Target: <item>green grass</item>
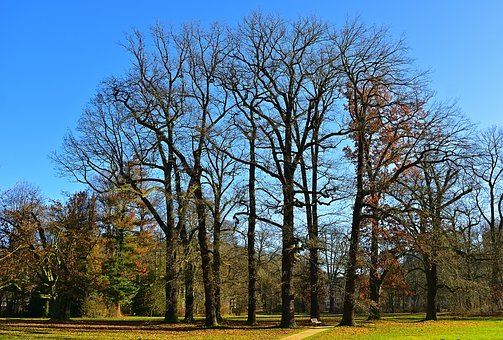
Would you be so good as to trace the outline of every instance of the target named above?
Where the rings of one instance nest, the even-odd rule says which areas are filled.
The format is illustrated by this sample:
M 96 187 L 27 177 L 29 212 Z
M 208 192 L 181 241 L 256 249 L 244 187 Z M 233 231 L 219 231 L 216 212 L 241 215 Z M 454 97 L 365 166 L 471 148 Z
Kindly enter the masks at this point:
M 503 339 L 503 317 L 460 317 L 445 315 L 441 315 L 437 321 L 423 321 L 424 314 L 385 315 L 380 321 L 370 322 L 360 319 L 356 327 L 337 327 L 318 334 L 309 339 L 350 339 L 354 338 L 363 339 L 477 339 Z
M 98 319 L 77 318 L 67 322 L 53 323 L 45 319 L 0 319 L 0 339 L 141 339 L 164 339 L 168 338 L 197 339 L 278 339 L 304 330 L 310 326 L 309 317 L 304 315 L 296 317 L 299 328 L 291 330 L 284 330 L 276 327 L 279 322 L 279 315 L 259 315 L 258 320 L 258 327 L 252 327 L 245 326 L 245 316 L 227 316 L 224 324 L 215 329 L 207 329 L 202 326 L 203 318 L 198 318 L 195 324 L 163 324 L 162 318 L 140 317 L 133 317 Z M 472 339 L 503 339 L 503 317 L 458 317 L 446 315 L 441 315 L 438 321 L 422 322 L 423 314 L 395 314 L 393 315 L 384 315 L 382 320 L 375 322 L 366 322 L 363 317 L 356 318 L 359 324 L 355 327 L 334 327 L 315 335 L 309 339 Z M 321 318 L 325 325 L 336 326 L 341 316 L 325 315 Z

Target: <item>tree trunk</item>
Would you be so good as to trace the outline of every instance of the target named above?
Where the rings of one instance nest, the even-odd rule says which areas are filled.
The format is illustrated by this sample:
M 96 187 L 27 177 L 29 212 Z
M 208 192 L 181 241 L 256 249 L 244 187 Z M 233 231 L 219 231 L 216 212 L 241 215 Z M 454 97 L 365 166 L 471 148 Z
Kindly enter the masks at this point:
M 311 206 L 312 204 L 311 213 L 311 227 L 309 231 L 309 238 L 311 242 L 310 255 L 310 286 L 311 290 L 310 299 L 310 317 L 320 319 L 319 292 L 319 255 L 318 251 L 319 247 L 318 242 L 318 185 L 318 179 L 319 141 L 318 137 L 319 129 L 319 123 L 316 123 L 313 133 L 313 141 L 314 145 L 311 148 L 311 162 L 312 167 L 311 186 L 312 195 Z
M 218 324 L 215 311 L 214 284 L 212 272 L 210 252 L 209 250 L 206 226 L 206 214 L 205 203 L 203 200 L 200 176 L 199 174 L 195 181 L 195 188 L 194 193 L 196 201 L 196 205 L 198 224 L 198 241 L 200 250 L 205 298 L 205 325 L 208 327 L 216 327 Z
M 165 313 L 164 322 L 171 323 L 178 323 L 177 300 L 177 285 L 176 262 L 176 250 L 174 232 L 173 228 L 168 228 L 166 235 L 166 249 L 165 272 L 165 295 L 166 309 Z
M 331 283 L 329 290 L 329 313 L 332 314 L 336 314 L 336 301 L 335 290 L 332 284 Z
M 281 328 L 291 328 L 296 327 L 294 312 L 293 271 L 295 259 L 295 247 L 296 243 L 294 237 L 294 174 L 296 164 L 293 164 L 292 149 L 292 112 L 286 112 L 284 120 L 285 124 L 283 158 L 283 181 L 282 185 L 283 197 L 283 214 L 282 237 L 282 266 L 281 287 L 282 309 L 282 315 L 280 325 Z
M 178 218 L 178 225 L 179 237 L 183 246 L 183 251 L 185 263 L 183 270 L 185 295 L 184 296 L 184 303 L 185 309 L 184 318 L 184 322 L 190 323 L 194 322 L 194 285 L 195 267 L 190 258 L 191 252 L 191 238 L 188 233 L 185 218 L 186 211 L 188 203 L 185 200 L 181 185 L 180 171 L 175 161 L 173 161 L 173 165 L 175 178 L 175 187 L 178 206 L 177 210 Z
M 363 130 L 358 133 L 357 152 L 356 183 L 356 192 L 354 205 L 353 209 L 351 231 L 348 261 L 346 271 L 344 301 L 342 319 L 340 323 L 341 326 L 354 326 L 354 308 L 355 302 L 356 280 L 357 276 L 356 274 L 357 258 L 359 242 L 361 217 L 364 197 L 363 188 Z
M 309 243 L 309 278 L 310 300 L 310 314 L 311 318 L 319 318 L 320 316 L 318 285 L 319 277 L 318 273 L 319 269 L 318 248 L 318 237 L 316 199 L 316 195 L 315 193 L 317 189 L 315 181 L 318 179 L 315 175 L 316 168 L 313 163 L 313 169 L 311 186 L 308 185 L 307 170 L 304 161 L 301 161 L 301 172 L 303 187 L 306 212 L 306 222 L 308 231 Z
M 64 321 L 69 319 L 70 317 L 69 301 L 64 297 L 62 296 L 58 296 L 54 299 L 50 301 L 49 309 L 50 319 L 56 321 Z
M 378 221 L 374 218 L 371 222 L 371 248 L 370 252 L 371 262 L 369 279 L 370 295 L 370 303 L 369 320 L 375 320 L 380 319 L 380 296 L 381 278 L 379 277 L 378 268 L 379 247 L 378 242 Z
M 47 299 L 45 300 L 44 301 L 44 306 L 43 315 L 41 316 L 45 317 L 43 318 L 50 317 L 50 311 L 49 313 L 50 307 L 50 301 L 51 300 Z M 1 300 L 1 295 L 0 297 L 0 302 Z
M 120 302 L 116 302 L 114 308 L 114 317 L 122 317 L 123 315 L 121 310 L 121 306 Z
M 167 159 L 163 150 L 160 146 L 160 153 L 164 168 L 164 173 L 166 212 L 167 217 L 166 224 L 163 230 L 165 235 L 166 241 L 165 272 L 165 292 L 166 306 L 164 322 L 171 323 L 178 323 L 177 298 L 177 290 L 178 286 L 177 281 L 176 254 L 176 248 L 178 241 L 178 232 L 175 228 L 174 203 L 172 184 L 172 178 L 173 170 L 176 165 L 172 148 L 173 142 L 172 137 L 174 128 L 170 125 L 168 133 L 169 142 L 168 155 Z
M 309 276 L 310 298 L 310 317 L 320 319 L 319 292 L 319 269 L 318 238 L 318 233 L 317 188 L 317 184 L 318 178 L 317 173 L 318 169 L 317 142 L 317 131 L 314 132 L 313 142 L 315 143 L 315 147 L 311 148 L 311 160 L 312 166 L 310 186 L 308 181 L 307 170 L 304 160 L 301 161 L 301 171 L 302 181 L 306 211 L 306 222 L 308 231 L 309 243 Z
M 249 214 L 248 219 L 247 242 L 248 268 L 248 300 L 247 323 L 249 325 L 256 325 L 256 270 L 255 239 L 256 215 L 255 178 L 256 174 L 255 161 L 255 136 L 254 132 L 250 140 L 250 161 L 248 185 L 249 193 Z
M 194 285 L 195 267 L 190 258 L 191 251 L 189 234 L 188 236 L 185 223 L 181 223 L 180 230 L 180 237 L 182 241 L 184 253 L 185 263 L 183 271 L 184 277 L 184 287 L 185 291 L 184 300 L 185 311 L 184 316 L 184 322 L 191 323 L 195 321 L 194 316 Z
M 190 260 L 186 262 L 184 270 L 184 279 L 185 297 L 184 295 L 185 305 L 184 322 L 191 323 L 195 321 L 194 316 L 194 283 L 195 267 Z M 187 260 L 190 253 L 189 239 L 184 242 L 184 252 Z
M 218 322 L 222 322 L 223 320 L 221 313 L 221 275 L 220 271 L 221 265 L 220 242 L 221 227 L 220 224 L 220 215 L 218 211 L 214 217 L 213 230 L 213 259 L 212 266 L 214 281 L 214 293 L 215 309 L 216 317 Z M 216 204 L 220 204 L 217 201 Z M 219 209 L 216 206 L 215 209 Z
M 426 262 L 425 270 L 426 278 L 427 297 L 426 312 L 426 316 L 425 320 L 437 320 L 436 298 L 438 286 L 437 265 L 432 263 Z
M 501 309 L 502 291 L 502 286 L 500 276 L 500 269 L 501 253 L 500 249 L 502 247 L 498 231 L 493 230 L 492 241 L 493 254 L 491 264 L 491 279 L 492 301 L 491 307 L 492 313 L 496 313 Z
M 358 198 L 355 202 L 355 205 L 353 213 L 353 220 L 352 224 L 350 244 L 347 268 L 346 271 L 344 299 L 343 312 L 342 319 L 340 323 L 341 326 L 354 326 L 354 308 L 355 302 L 356 280 L 356 267 L 360 227 L 360 213 L 357 211 L 361 210 L 361 203 Z
M 310 314 L 311 318 L 315 318 L 320 319 L 319 293 L 319 289 L 318 285 L 319 281 L 319 267 L 318 252 L 317 248 L 312 248 L 309 250 L 310 254 Z
M 380 299 L 380 288 L 381 284 L 380 280 L 372 280 L 371 278 L 370 289 L 370 300 L 371 302 L 369 315 L 368 320 L 377 320 L 381 318 Z
M 296 326 L 295 322 L 294 309 L 293 274 L 293 270 L 295 258 L 294 220 L 294 203 L 293 180 L 293 172 L 290 168 L 290 162 L 285 161 L 285 182 L 283 190 L 284 201 L 283 214 L 282 239 L 282 269 L 281 286 L 282 308 L 282 315 L 280 325 L 281 328 L 292 328 Z

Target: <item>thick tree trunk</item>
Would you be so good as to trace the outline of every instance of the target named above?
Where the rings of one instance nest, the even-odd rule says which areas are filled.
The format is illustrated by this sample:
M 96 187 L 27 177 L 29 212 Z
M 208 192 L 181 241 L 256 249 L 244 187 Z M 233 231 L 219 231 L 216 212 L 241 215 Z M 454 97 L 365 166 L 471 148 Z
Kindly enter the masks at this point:
M 70 317 L 70 313 L 69 302 L 66 298 L 62 296 L 58 296 L 50 302 L 49 307 L 50 320 L 61 321 L 68 320 Z
M 281 284 L 282 314 L 280 327 L 285 328 L 291 328 L 296 327 L 294 311 L 295 311 L 294 301 L 293 280 L 293 272 L 295 260 L 296 243 L 294 237 L 294 174 L 296 164 L 293 164 L 292 153 L 292 120 L 291 112 L 286 112 L 284 120 L 285 124 L 283 158 L 283 181 L 282 185 L 283 197 L 283 214 L 282 237 L 282 269 Z
M 371 223 L 371 247 L 370 252 L 371 262 L 369 279 L 370 297 L 370 307 L 368 319 L 373 320 L 380 319 L 380 295 L 381 279 L 378 272 L 378 259 L 379 255 L 378 240 L 378 221 L 374 218 Z
M 178 323 L 178 312 L 177 290 L 178 286 L 177 282 L 176 251 L 178 240 L 178 232 L 175 227 L 174 204 L 172 185 L 172 176 L 175 165 L 175 160 L 173 152 L 170 146 L 167 159 L 162 147 L 160 151 L 161 156 L 164 166 L 165 199 L 166 203 L 166 213 L 167 217 L 166 224 L 163 230 L 165 234 L 166 242 L 165 271 L 165 297 L 166 307 L 164 321 L 168 323 Z M 171 125 L 168 133 L 169 145 L 173 145 L 172 137 L 173 131 Z
M 293 172 L 290 168 L 289 162 L 285 162 L 285 182 L 283 190 L 284 201 L 283 214 L 282 239 L 282 269 L 281 286 L 282 308 L 282 315 L 280 325 L 281 328 L 292 328 L 296 326 L 295 322 L 294 309 L 293 274 L 293 270 L 295 259 L 294 219 L 294 209 Z
M 195 266 L 189 261 L 185 264 L 184 273 L 184 277 L 185 297 L 184 295 L 185 305 L 184 322 L 191 323 L 195 321 L 194 316 L 194 284 Z M 190 250 L 186 249 L 185 252 L 187 257 Z M 187 245 L 183 245 L 187 248 L 190 247 Z
M 46 300 L 44 300 L 44 306 L 43 313 L 42 317 L 50 317 L 50 300 L 48 299 Z M 0 301 L 2 300 L 0 295 Z
M 123 316 L 121 308 L 121 306 L 120 302 L 116 302 L 114 308 L 114 317 L 121 317 Z
M 354 209 L 349 251 L 348 262 L 346 270 L 343 312 L 342 319 L 340 323 L 341 326 L 354 326 L 354 308 L 355 302 L 356 280 L 356 270 L 358 246 L 359 242 L 360 225 L 361 201 L 357 198 Z
M 332 284 L 331 284 L 329 288 L 329 313 L 332 314 L 336 314 L 336 300 L 335 289 Z
M 357 149 L 356 183 L 356 194 L 353 209 L 351 230 L 349 250 L 348 259 L 348 263 L 346 269 L 344 301 L 342 319 L 340 323 L 341 326 L 354 326 L 354 312 L 355 300 L 356 282 L 357 274 L 356 276 L 357 257 L 359 242 L 361 217 L 364 197 L 363 188 L 363 137 L 362 135 L 363 131 L 360 131 L 358 136 Z
M 187 228 L 185 221 L 185 215 L 187 207 L 187 203 L 184 198 L 184 195 L 182 191 L 180 174 L 179 169 L 175 162 L 173 162 L 173 167 L 175 171 L 175 182 L 176 194 L 178 205 L 177 211 L 178 217 L 178 225 L 179 237 L 183 246 L 183 251 L 185 263 L 183 270 L 184 284 L 184 288 L 185 292 L 184 297 L 184 304 L 185 308 L 184 317 L 184 322 L 190 323 L 194 322 L 194 285 L 195 267 L 190 258 L 191 252 L 191 237 L 188 235 Z
M 317 184 L 318 178 L 317 174 L 318 166 L 317 130 L 314 130 L 313 142 L 315 146 L 311 148 L 311 164 L 312 168 L 311 175 L 311 183 L 309 184 L 306 164 L 303 159 L 301 162 L 301 172 L 303 191 L 306 210 L 306 222 L 308 231 L 309 243 L 309 276 L 310 298 L 310 317 L 320 319 L 319 292 L 319 275 L 318 232 L 318 212 L 317 208 L 318 202 L 317 200 L 318 196 Z
M 210 253 L 208 244 L 208 240 L 206 226 L 206 210 L 202 192 L 200 177 L 194 182 L 196 183 L 194 193 L 196 200 L 196 205 L 198 224 L 198 241 L 200 250 L 205 300 L 205 325 L 208 327 L 214 327 L 218 325 L 215 310 L 214 287 L 214 283 L 213 279 Z
M 180 229 L 180 237 L 182 241 L 184 253 L 185 260 L 185 264 L 183 269 L 184 283 L 184 291 L 185 289 L 184 300 L 185 311 L 184 316 L 184 322 L 191 323 L 195 321 L 194 316 L 194 286 L 195 266 L 190 258 L 191 250 L 190 243 L 190 239 L 187 233 L 186 227 L 184 223 L 182 223 Z
M 370 300 L 371 302 L 368 320 L 377 320 L 381 318 L 380 299 L 380 288 L 381 284 L 380 280 L 372 280 L 371 278 L 370 289 Z
M 214 293 L 215 309 L 216 317 L 218 322 L 222 322 L 223 320 L 221 313 L 221 275 L 220 271 L 221 267 L 220 241 L 221 228 L 220 225 L 220 215 L 221 214 L 217 213 L 213 225 L 213 259 L 212 266 L 214 281 Z M 215 204 L 219 204 L 218 202 Z
M 425 320 L 437 320 L 436 298 L 438 286 L 437 266 L 438 265 L 426 262 L 425 270 L 426 278 L 427 297 L 426 312 L 426 316 Z
M 247 323 L 249 325 L 256 325 L 256 270 L 255 239 L 256 217 L 255 177 L 255 134 L 253 134 L 250 140 L 250 161 L 248 185 L 249 195 L 249 214 L 248 219 L 247 242 L 248 268 L 248 300 Z
M 165 273 L 165 295 L 166 309 L 165 311 L 164 322 L 171 323 L 178 323 L 177 300 L 177 285 L 176 262 L 176 241 L 174 237 L 173 229 L 171 227 L 166 234 L 166 250 Z
M 194 285 L 195 267 L 192 260 L 190 258 L 191 252 L 190 239 L 187 233 L 186 227 L 185 223 L 181 220 L 179 229 L 180 231 L 180 238 L 182 242 L 185 262 L 183 269 L 184 285 L 184 304 L 185 308 L 184 317 L 184 322 L 190 323 L 194 322 Z M 180 218 L 183 218 L 182 213 L 179 213 Z
M 319 292 L 319 255 L 318 251 L 319 247 L 318 242 L 318 176 L 318 162 L 319 148 L 318 137 L 319 123 L 317 123 L 313 132 L 313 141 L 314 145 L 311 149 L 311 161 L 312 169 L 311 184 L 312 198 L 311 203 L 312 207 L 311 212 L 311 227 L 309 231 L 309 238 L 311 242 L 310 255 L 310 286 L 311 290 L 310 299 L 310 317 L 320 319 Z

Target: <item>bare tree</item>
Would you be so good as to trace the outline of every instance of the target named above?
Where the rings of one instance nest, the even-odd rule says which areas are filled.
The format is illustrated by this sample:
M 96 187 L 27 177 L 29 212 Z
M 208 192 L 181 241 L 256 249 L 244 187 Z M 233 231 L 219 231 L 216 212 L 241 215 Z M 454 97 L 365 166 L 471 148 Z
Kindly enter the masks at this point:
M 474 152 L 477 156 L 473 158 L 471 165 L 471 172 L 475 177 L 478 183 L 475 193 L 476 205 L 484 222 L 487 226 L 489 230 L 491 253 L 491 271 L 492 307 L 493 313 L 502 308 L 503 298 L 501 293 L 502 289 L 501 266 L 501 255 L 503 244 L 503 129 L 492 127 L 483 132 L 474 142 Z
M 292 284 L 294 260 L 298 245 L 294 225 L 295 191 L 295 173 L 302 156 L 310 145 L 309 136 L 312 130 L 315 111 L 321 108 L 325 94 L 331 91 L 330 87 L 324 87 L 329 81 L 329 75 L 322 72 L 332 61 L 327 50 L 327 26 L 315 20 L 307 19 L 286 23 L 276 18 L 254 14 L 246 19 L 241 26 L 235 40 L 239 47 L 232 54 L 234 69 L 233 79 L 234 85 L 230 87 L 239 103 L 254 114 L 256 125 L 266 142 L 263 147 L 268 151 L 266 163 L 256 159 L 254 166 L 263 173 L 280 182 L 282 195 L 281 206 L 282 223 L 280 225 L 282 232 L 282 312 L 281 327 L 291 327 L 295 326 L 294 313 L 294 297 Z M 242 73 L 253 76 L 241 78 Z M 326 135 L 323 139 L 329 139 L 331 135 Z M 326 77 L 316 78 L 322 74 Z
M 215 26 L 209 31 L 204 31 L 198 26 L 187 26 L 180 34 L 168 36 L 162 32 L 156 35 L 156 56 L 151 56 L 145 52 L 141 40 L 130 47 L 136 59 L 135 72 L 129 84 L 133 84 L 133 89 L 123 85 L 117 87 L 115 97 L 127 107 L 137 123 L 150 130 L 166 145 L 168 149 L 179 162 L 180 167 L 189 179 L 187 192 L 192 195 L 198 216 L 198 237 L 205 291 L 206 326 L 217 326 L 214 298 L 214 282 L 211 267 L 211 258 L 207 235 L 206 214 L 206 204 L 202 188 L 203 162 L 203 155 L 209 133 L 225 115 L 229 108 L 227 96 L 216 83 L 219 70 L 227 52 L 227 48 L 222 28 Z
M 450 114 L 453 108 L 429 104 L 431 97 L 425 86 L 424 73 L 414 70 L 403 41 L 393 41 L 385 29 L 368 28 L 355 22 L 348 25 L 333 38 L 334 42 L 338 49 L 349 116 L 349 126 L 355 147 L 345 147 L 346 154 L 353 160 L 355 168 L 355 190 L 348 261 L 346 272 L 345 299 L 341 325 L 354 325 L 354 297 L 356 286 L 356 263 L 362 222 L 369 219 L 378 220 L 380 196 L 409 169 L 418 165 L 430 151 L 439 149 L 447 137 L 437 138 L 436 132 Z M 380 277 L 376 276 L 378 249 L 377 224 L 373 223 L 371 279 L 374 301 L 373 305 L 378 307 Z M 378 317 L 378 310 L 372 309 L 373 316 Z
M 221 151 L 229 148 L 232 141 L 229 137 L 229 134 L 224 131 L 214 131 L 211 143 L 209 140 L 205 151 L 206 167 L 203 173 L 204 182 L 209 188 L 209 193 L 207 201 L 209 210 L 212 218 L 213 240 L 213 258 L 212 267 L 215 283 L 215 308 L 218 322 L 224 321 L 221 314 L 221 254 L 220 250 L 221 244 L 221 234 L 224 223 L 240 200 L 239 194 L 232 191 L 236 178 L 239 174 L 238 163 L 228 156 L 226 152 Z M 212 145 L 216 143 L 216 148 Z
M 109 96 L 106 91 L 96 98 L 85 112 L 78 128 L 79 136 L 69 135 L 65 140 L 63 152 L 53 156 L 62 172 L 69 174 L 75 177 L 77 181 L 87 184 L 97 192 L 103 192 L 113 187 L 129 190 L 136 195 L 148 209 L 166 236 L 166 309 L 165 321 L 170 322 L 178 321 L 176 294 L 176 270 L 173 271 L 178 234 L 175 228 L 175 218 L 173 208 L 173 193 L 171 188 L 173 165 L 173 156 L 165 157 L 165 148 L 159 141 L 156 135 L 140 126 L 131 118 L 122 103 Z M 159 193 L 163 194 L 165 208 L 159 205 L 156 197 Z M 161 176 L 155 175 L 158 170 Z M 111 89 L 116 89 L 115 83 Z
M 326 272 L 328 281 L 329 307 L 329 313 L 336 314 L 336 307 L 337 293 L 340 285 L 338 281 L 343 276 L 347 252 L 347 237 L 340 231 L 335 228 L 328 228 L 322 231 L 321 236 L 323 239 L 324 248 L 321 252 L 324 258 L 324 265 Z
M 437 153 L 430 153 L 421 163 L 419 167 L 400 180 L 400 185 L 407 189 L 394 197 L 408 210 L 401 222 L 410 237 L 414 254 L 412 254 L 422 265 L 416 268 L 424 272 L 426 280 L 427 299 L 426 308 L 426 320 L 437 320 L 437 305 L 436 298 L 438 289 L 447 285 L 439 283 L 438 267 L 442 257 L 442 252 L 453 248 L 453 243 L 450 239 L 450 222 L 456 203 L 473 190 L 470 186 L 465 186 L 462 181 L 462 172 L 461 167 L 456 157 L 445 158 Z M 441 162 L 433 162 L 436 157 L 445 159 Z

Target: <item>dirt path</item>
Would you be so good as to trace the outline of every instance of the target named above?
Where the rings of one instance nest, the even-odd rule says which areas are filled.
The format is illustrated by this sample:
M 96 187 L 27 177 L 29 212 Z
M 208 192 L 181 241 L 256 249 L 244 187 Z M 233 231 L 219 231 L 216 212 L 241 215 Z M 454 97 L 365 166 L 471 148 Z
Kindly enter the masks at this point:
M 301 332 L 282 338 L 282 340 L 298 340 L 305 339 L 311 336 L 321 332 L 329 329 L 333 327 L 317 327 L 315 328 L 311 328 Z

